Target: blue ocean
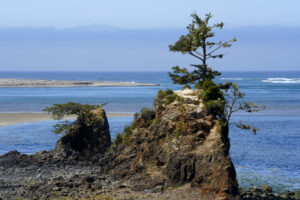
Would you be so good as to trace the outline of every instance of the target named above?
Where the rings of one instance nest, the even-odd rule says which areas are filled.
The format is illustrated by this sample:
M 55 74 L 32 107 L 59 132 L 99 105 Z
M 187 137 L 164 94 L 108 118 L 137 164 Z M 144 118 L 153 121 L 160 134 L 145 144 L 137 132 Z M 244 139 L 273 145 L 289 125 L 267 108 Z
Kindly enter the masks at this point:
M 232 126 L 230 130 L 231 148 L 231 157 L 236 168 L 240 187 L 245 188 L 267 184 L 271 185 L 275 191 L 294 190 L 300 188 L 300 72 L 223 72 L 221 77 L 217 78 L 217 82 L 231 81 L 237 83 L 240 89 L 246 93 L 245 101 L 251 101 L 268 106 L 265 111 L 253 114 L 243 113 L 238 113 L 233 116 L 233 121 L 246 121 L 256 126 L 260 129 L 256 135 L 242 131 Z M 62 88 L 0 88 L 0 112 L 4 113 L 11 112 L 41 112 L 46 107 L 56 103 L 65 103 L 69 101 L 83 103 L 96 104 L 109 103 L 104 107 L 107 112 L 126 113 L 134 113 L 145 107 L 153 107 L 153 101 L 158 91 L 168 89 L 178 90 L 183 86 L 173 85 L 166 72 L 0 72 L 0 78 L 20 78 L 66 80 L 111 81 L 131 81 L 149 83 L 159 83 L 161 86 L 137 87 L 84 87 Z M 31 154 L 39 151 L 52 149 L 59 137 L 52 132 L 52 125 L 58 121 L 43 121 L 18 124 L 0 127 L 0 155 L 15 149 L 23 153 Z M 113 138 L 128 124 L 132 121 L 133 117 L 109 118 L 111 133 Z

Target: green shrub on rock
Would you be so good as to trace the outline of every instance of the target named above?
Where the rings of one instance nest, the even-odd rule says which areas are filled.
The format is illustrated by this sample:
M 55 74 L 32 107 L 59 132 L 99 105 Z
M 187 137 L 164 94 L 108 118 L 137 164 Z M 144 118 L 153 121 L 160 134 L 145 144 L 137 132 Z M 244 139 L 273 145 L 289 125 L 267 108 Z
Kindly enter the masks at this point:
M 202 91 L 200 95 L 200 98 L 204 101 L 202 102 L 207 102 L 211 100 L 217 100 L 219 99 L 224 100 L 223 92 L 220 90 L 219 86 L 215 84 L 212 80 L 205 80 L 202 85 Z
M 114 144 L 117 146 L 121 144 L 129 144 L 130 140 L 130 136 L 132 135 L 132 130 L 136 128 L 138 125 L 139 124 L 138 119 L 142 119 L 143 123 L 150 125 L 153 121 L 155 117 L 155 111 L 152 109 L 148 108 L 144 108 L 139 112 L 134 114 L 134 121 L 132 122 L 130 126 L 125 126 L 123 132 L 124 133 L 118 133 L 115 140 L 114 139 Z
M 84 124 L 88 126 L 91 126 L 94 122 L 95 115 L 91 111 L 96 109 L 101 108 L 107 104 L 108 103 L 106 103 L 99 105 L 95 105 L 83 104 L 71 102 L 68 102 L 64 104 L 53 104 L 53 106 L 43 109 L 43 111 L 45 111 L 52 115 L 53 119 L 58 120 L 62 119 L 66 115 L 77 115 L 77 120 L 74 122 L 65 121 L 61 123 L 56 124 L 53 126 L 54 128 L 53 132 L 57 134 L 63 134 L 69 131 L 75 123 L 80 123 Z
M 199 97 L 206 106 L 208 110 L 208 111 L 217 116 L 222 117 L 224 116 L 225 103 L 223 93 L 220 89 L 221 88 L 212 81 L 213 80 L 205 80 L 202 84 L 201 86 L 202 90 Z
M 215 100 L 210 100 L 207 102 L 206 103 L 206 107 L 209 112 L 217 116 L 222 117 L 224 114 L 224 107 L 225 109 L 224 101 L 220 100 L 222 99 L 219 99 Z
M 114 142 L 114 144 L 118 146 L 119 145 L 123 143 L 123 138 L 122 134 L 118 133 Z
M 142 108 L 140 112 L 136 113 L 135 114 L 135 118 L 136 120 L 139 115 L 145 122 L 149 122 L 155 118 L 155 111 L 153 109 L 147 108 Z
M 176 92 L 175 94 L 173 90 L 169 89 L 165 90 L 166 91 L 161 90 L 159 91 L 156 99 L 159 103 L 165 104 L 167 105 L 173 103 L 175 101 L 181 101 L 184 99 L 176 94 Z
M 117 146 L 121 144 L 129 144 L 130 140 L 130 136 L 132 133 L 132 127 L 130 126 L 125 126 L 123 133 L 118 133 L 115 140 L 114 139 L 114 144 Z
M 296 189 L 295 193 L 295 197 L 296 199 L 300 199 L 300 189 Z

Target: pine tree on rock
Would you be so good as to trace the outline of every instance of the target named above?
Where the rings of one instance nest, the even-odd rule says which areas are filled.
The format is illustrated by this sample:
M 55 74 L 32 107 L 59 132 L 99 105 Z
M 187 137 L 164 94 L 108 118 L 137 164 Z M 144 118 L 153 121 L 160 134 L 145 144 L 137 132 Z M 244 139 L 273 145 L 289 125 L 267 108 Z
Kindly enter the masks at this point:
M 178 66 L 173 67 L 173 72 L 169 72 L 169 75 L 175 84 L 188 85 L 196 83 L 196 87 L 200 88 L 204 80 L 210 80 L 217 76 L 221 75 L 221 73 L 212 69 L 207 63 L 208 59 L 223 58 L 224 54 L 219 52 L 222 48 L 226 48 L 231 47 L 232 43 L 236 41 L 236 37 L 229 41 L 220 41 L 216 42 L 211 40 L 215 35 L 214 30 L 222 29 L 224 24 L 223 22 L 212 25 L 209 24 L 210 19 L 212 18 L 212 14 L 206 14 L 206 18 L 202 19 L 195 13 L 190 16 L 194 19 L 191 24 L 187 26 L 188 33 L 186 35 L 182 35 L 178 41 L 173 45 L 169 46 L 170 51 L 175 52 L 180 52 L 183 54 L 188 54 L 199 60 L 200 60 L 200 64 L 191 64 L 191 66 L 197 68 L 189 73 L 188 68 L 182 68 Z

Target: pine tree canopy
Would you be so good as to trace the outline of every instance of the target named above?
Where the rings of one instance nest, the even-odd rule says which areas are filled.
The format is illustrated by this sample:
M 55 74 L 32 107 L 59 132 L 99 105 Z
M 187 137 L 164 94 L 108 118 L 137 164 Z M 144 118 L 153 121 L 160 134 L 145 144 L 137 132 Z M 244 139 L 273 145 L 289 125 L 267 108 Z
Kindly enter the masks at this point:
M 223 58 L 224 54 L 219 52 L 222 48 L 226 48 L 231 47 L 232 43 L 236 41 L 236 37 L 229 41 L 214 41 L 210 40 L 215 36 L 215 30 L 219 30 L 223 28 L 224 24 L 223 22 L 212 25 L 209 25 L 209 22 L 212 17 L 212 14 L 207 14 L 203 20 L 195 13 L 191 15 L 193 20 L 191 24 L 187 26 L 188 33 L 186 35 L 182 35 L 178 41 L 173 45 L 169 46 L 170 51 L 175 52 L 180 52 L 183 54 L 188 54 L 200 60 L 200 64 L 191 64 L 191 66 L 197 68 L 189 73 L 188 68 L 182 68 L 178 66 L 173 67 L 173 72 L 169 72 L 169 76 L 170 76 L 174 83 L 179 84 L 186 85 L 197 83 L 201 83 L 205 80 L 210 80 L 217 76 L 221 75 L 221 72 L 215 71 L 210 67 L 208 67 L 207 62 L 208 59 Z

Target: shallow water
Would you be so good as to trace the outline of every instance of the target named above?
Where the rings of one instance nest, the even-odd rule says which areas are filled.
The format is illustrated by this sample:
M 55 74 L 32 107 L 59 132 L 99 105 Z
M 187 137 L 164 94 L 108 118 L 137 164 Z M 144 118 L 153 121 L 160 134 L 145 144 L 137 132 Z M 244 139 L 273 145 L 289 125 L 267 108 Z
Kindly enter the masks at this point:
M 257 135 L 253 135 L 241 131 L 235 127 L 231 127 L 230 135 L 231 141 L 231 156 L 236 168 L 240 186 L 245 187 L 267 183 L 271 185 L 278 191 L 300 188 L 300 91 L 300 72 L 226 72 L 218 81 L 230 81 L 237 82 L 241 90 L 245 90 L 247 99 L 268 106 L 266 111 L 254 115 L 244 114 L 237 114 L 232 117 L 234 121 L 245 120 L 261 128 Z M 114 73 L 110 72 L 84 73 L 77 73 L 57 72 L 47 73 L 37 72 L 33 73 L 15 72 L 1 72 L 0 77 L 7 78 L 28 78 L 70 80 L 120 81 L 127 81 L 161 83 L 158 87 L 133 87 L 73 88 L 0 88 L 0 112 L 40 112 L 44 108 L 54 103 L 64 103 L 68 101 L 72 101 L 84 103 L 97 104 L 109 102 L 105 109 L 109 112 L 136 112 L 143 107 L 152 107 L 158 89 L 178 89 L 182 87 L 172 85 L 167 74 L 162 72 L 140 73 Z M 0 128 L 0 155 L 16 148 L 23 153 L 32 153 L 42 150 L 48 150 L 53 148 L 58 138 L 51 130 L 55 121 L 46 121 L 13 125 Z M 112 136 L 114 138 L 117 132 L 121 132 L 125 125 L 131 123 L 132 117 L 121 117 L 119 118 L 109 118 Z
M 15 149 L 22 153 L 28 154 L 32 154 L 37 152 L 41 150 L 50 150 L 54 148 L 57 141 L 60 137 L 60 135 L 53 133 L 53 125 L 59 123 L 59 120 L 50 120 L 52 121 L 34 122 L 30 122 L 0 127 L 0 155 L 8 152 Z M 108 117 L 109 125 L 112 138 L 115 138 L 116 134 L 122 132 L 124 127 L 130 123 L 133 119 L 133 117 Z

